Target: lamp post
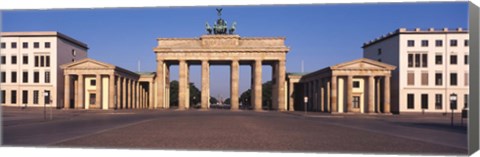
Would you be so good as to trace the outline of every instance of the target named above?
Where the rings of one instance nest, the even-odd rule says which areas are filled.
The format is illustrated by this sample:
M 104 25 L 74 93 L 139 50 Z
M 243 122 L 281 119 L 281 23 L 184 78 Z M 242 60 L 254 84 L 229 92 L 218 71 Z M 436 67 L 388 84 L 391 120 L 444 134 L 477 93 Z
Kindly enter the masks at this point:
M 457 94 L 454 93 L 450 95 L 450 101 L 451 117 L 451 125 L 453 128 L 453 119 L 454 109 L 458 108 L 457 107 Z
M 308 98 L 306 95 L 304 98 L 304 116 L 306 116 L 307 112 L 307 106 Z
M 45 98 L 44 103 L 44 120 L 46 120 L 47 119 L 46 114 L 46 105 L 49 100 L 48 95 L 48 93 L 45 89 L 44 94 L 44 100 Z

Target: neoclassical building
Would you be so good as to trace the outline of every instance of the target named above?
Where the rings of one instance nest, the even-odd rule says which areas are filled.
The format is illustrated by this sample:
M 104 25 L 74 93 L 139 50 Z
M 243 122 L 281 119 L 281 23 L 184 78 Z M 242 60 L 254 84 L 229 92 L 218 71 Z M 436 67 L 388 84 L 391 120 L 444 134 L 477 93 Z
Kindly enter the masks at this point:
M 307 97 L 308 99 L 306 106 L 308 111 L 317 111 L 333 113 L 391 113 L 390 90 L 391 92 L 391 71 L 395 69 L 395 66 L 364 58 L 359 59 L 327 67 L 311 73 L 305 74 L 288 74 L 289 110 L 305 110 L 304 98 Z

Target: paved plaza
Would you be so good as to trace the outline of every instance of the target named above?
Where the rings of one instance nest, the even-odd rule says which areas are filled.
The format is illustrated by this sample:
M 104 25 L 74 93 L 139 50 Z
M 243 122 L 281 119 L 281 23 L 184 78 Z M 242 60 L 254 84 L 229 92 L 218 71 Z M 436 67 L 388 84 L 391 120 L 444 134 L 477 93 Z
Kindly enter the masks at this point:
M 467 129 L 465 125 L 461 126 L 459 116 L 455 117 L 455 127 L 450 127 L 450 115 L 444 116 L 440 114 L 414 115 L 373 115 L 308 113 L 305 117 L 303 112 L 289 112 L 267 111 L 260 112 L 248 111 L 232 111 L 219 109 L 178 111 L 174 110 L 119 110 L 115 111 L 87 110 L 52 110 L 53 120 L 44 121 L 43 108 L 30 108 L 26 109 L 2 107 L 2 117 L 3 145 L 14 146 L 80 147 L 89 148 L 117 148 L 183 150 L 220 150 L 243 151 L 294 152 L 340 152 L 351 153 L 362 152 L 402 154 L 406 153 L 433 154 L 456 154 L 467 155 Z

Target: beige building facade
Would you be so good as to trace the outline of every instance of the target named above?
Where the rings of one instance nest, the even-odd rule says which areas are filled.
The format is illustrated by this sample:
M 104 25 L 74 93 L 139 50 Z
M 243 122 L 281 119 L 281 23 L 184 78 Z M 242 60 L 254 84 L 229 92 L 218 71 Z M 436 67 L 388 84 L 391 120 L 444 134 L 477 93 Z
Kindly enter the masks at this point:
M 58 32 L 2 32 L 0 41 L 1 45 L 0 54 L 0 98 L 2 106 L 13 106 L 42 107 L 46 104 L 47 107 L 59 107 L 63 106 L 64 83 L 63 70 L 59 69 L 59 65 L 74 62 L 86 58 L 88 48 L 86 44 L 63 34 Z
M 399 113 L 418 112 L 424 112 L 443 113 L 450 112 L 450 98 L 453 94 L 457 96 L 457 107 L 454 112 L 459 112 L 464 108 L 468 107 L 469 63 L 469 49 L 468 42 L 469 38 L 468 31 L 461 28 L 451 29 L 446 28 L 440 29 L 409 29 L 401 28 L 393 32 L 389 33 L 366 43 L 363 46 L 363 57 L 397 66 L 398 68 L 392 72 L 392 110 Z
M 304 110 L 321 112 L 338 113 L 391 113 L 390 88 L 391 71 L 397 67 L 391 65 L 368 59 L 363 58 L 335 65 L 307 74 L 288 74 L 288 93 L 289 111 L 299 110 L 302 111 Z M 307 98 L 307 102 L 305 105 L 305 98 Z

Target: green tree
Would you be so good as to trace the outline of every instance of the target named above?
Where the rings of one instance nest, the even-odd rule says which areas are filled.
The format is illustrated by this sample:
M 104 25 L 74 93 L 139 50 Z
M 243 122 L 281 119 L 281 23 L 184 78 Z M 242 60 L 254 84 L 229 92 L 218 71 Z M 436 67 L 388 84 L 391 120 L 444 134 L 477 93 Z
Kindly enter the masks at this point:
M 212 97 L 210 97 L 210 103 L 212 104 L 216 104 L 218 101 L 216 98 Z
M 178 106 L 178 97 L 179 89 L 178 91 L 179 85 L 177 80 L 174 80 L 170 82 L 170 106 Z M 190 89 L 190 105 L 192 106 L 200 102 L 201 102 L 201 93 L 199 89 L 192 83 L 189 83 Z
M 272 104 L 272 81 L 268 81 L 262 84 L 262 106 L 271 108 Z M 243 92 L 240 97 L 238 101 L 242 103 L 242 105 L 248 106 L 251 106 L 251 89 L 247 89 L 249 90 Z
M 201 91 L 193 84 L 195 83 L 189 83 L 190 89 L 190 100 L 189 98 L 190 102 L 190 106 L 194 107 L 201 102 Z M 198 105 L 197 107 L 199 107 Z
M 230 98 L 226 98 L 228 99 L 225 99 L 224 104 L 231 104 L 230 101 L 231 101 Z

